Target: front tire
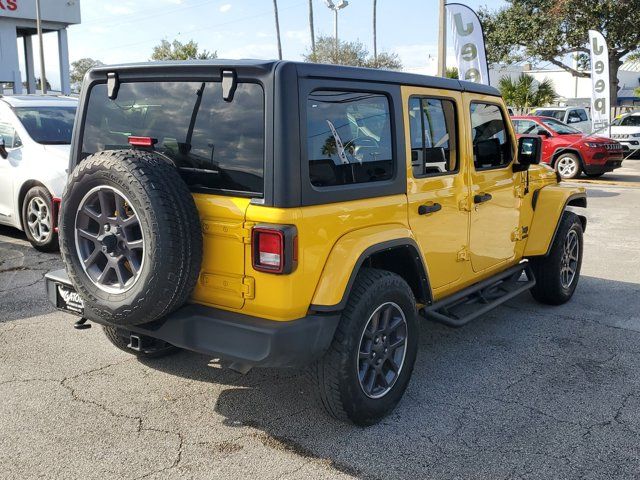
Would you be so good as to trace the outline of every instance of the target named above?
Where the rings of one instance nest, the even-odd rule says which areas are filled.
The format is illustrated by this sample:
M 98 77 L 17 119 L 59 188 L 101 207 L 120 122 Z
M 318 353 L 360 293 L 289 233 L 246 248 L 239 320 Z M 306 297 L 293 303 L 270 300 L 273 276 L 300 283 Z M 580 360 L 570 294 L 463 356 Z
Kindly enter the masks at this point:
M 582 224 L 578 216 L 571 212 L 564 212 L 550 251 L 546 257 L 536 257 L 529 260 L 537 283 L 531 290 L 532 296 L 541 303 L 552 305 L 560 305 L 570 300 L 577 286 L 581 268 L 583 249 L 583 229 Z
M 33 247 L 42 252 L 53 252 L 59 250 L 58 235 L 54 230 L 53 200 L 51 195 L 45 187 L 37 186 L 28 190 L 22 204 L 22 224 L 27 238 Z
M 564 179 L 572 179 L 577 178 L 580 174 L 582 169 L 579 157 L 577 155 L 570 153 L 565 153 L 560 155 L 556 161 L 555 165 L 555 169 L 558 174 Z
M 409 382 L 417 354 L 418 336 L 417 314 L 414 296 L 410 288 L 402 278 L 391 272 L 365 268 L 358 275 L 330 348 L 323 358 L 310 368 L 311 376 L 322 404 L 327 412 L 335 418 L 362 426 L 375 424 L 392 411 L 403 396 Z

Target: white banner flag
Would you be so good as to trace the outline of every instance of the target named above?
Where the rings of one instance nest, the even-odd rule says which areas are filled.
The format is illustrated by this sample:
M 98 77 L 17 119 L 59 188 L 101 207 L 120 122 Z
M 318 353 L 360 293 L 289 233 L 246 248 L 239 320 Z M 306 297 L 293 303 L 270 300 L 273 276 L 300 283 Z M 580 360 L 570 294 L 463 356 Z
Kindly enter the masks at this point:
M 592 132 L 610 136 L 610 114 L 611 110 L 610 99 L 609 56 L 606 41 L 600 32 L 593 30 L 589 30 L 589 41 L 590 47 L 592 90 L 591 105 L 592 127 Z
M 490 83 L 485 48 L 484 37 L 481 24 L 475 11 L 466 5 L 454 3 L 448 3 L 446 8 L 451 30 L 459 75 L 459 79 L 489 85 Z

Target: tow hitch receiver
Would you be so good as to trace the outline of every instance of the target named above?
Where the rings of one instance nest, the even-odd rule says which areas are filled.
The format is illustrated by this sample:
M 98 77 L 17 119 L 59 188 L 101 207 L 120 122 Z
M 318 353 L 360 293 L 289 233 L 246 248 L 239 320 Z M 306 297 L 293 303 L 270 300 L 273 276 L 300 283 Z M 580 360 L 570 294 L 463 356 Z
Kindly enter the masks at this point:
M 131 333 L 129 336 L 129 343 L 127 347 L 134 351 L 149 354 L 153 354 L 174 348 L 170 344 L 152 337 L 135 333 Z

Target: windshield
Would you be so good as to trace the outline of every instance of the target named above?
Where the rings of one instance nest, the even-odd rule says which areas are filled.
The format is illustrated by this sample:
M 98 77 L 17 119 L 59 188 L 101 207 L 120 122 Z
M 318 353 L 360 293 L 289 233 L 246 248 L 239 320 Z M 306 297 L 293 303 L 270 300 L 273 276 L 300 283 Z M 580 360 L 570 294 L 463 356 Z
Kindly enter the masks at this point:
M 582 132 L 559 121 L 549 118 L 542 118 L 541 121 L 544 125 L 550 128 L 558 134 L 560 135 L 577 134 L 582 134 Z
M 612 125 L 617 126 L 621 126 L 640 127 L 640 115 L 632 115 L 624 117 L 623 117 L 612 122 Z
M 130 148 L 128 141 L 130 136 L 150 137 L 157 140 L 155 150 L 165 155 L 175 162 L 187 184 L 196 189 L 210 189 L 258 194 L 263 193 L 264 147 L 264 95 L 261 85 L 253 83 L 239 83 L 232 102 L 224 101 L 221 82 L 156 82 L 122 83 L 115 101 L 108 98 L 106 84 L 100 84 L 92 88 L 88 105 L 82 144 L 82 157 L 104 150 Z
M 71 138 L 76 111 L 76 107 L 61 107 L 50 106 L 46 107 L 16 107 L 14 111 L 31 138 L 38 143 L 48 145 L 67 145 L 71 143 Z
M 561 110 L 539 109 L 534 111 L 534 114 L 537 116 L 548 117 L 553 118 L 559 120 L 563 120 L 565 112 Z

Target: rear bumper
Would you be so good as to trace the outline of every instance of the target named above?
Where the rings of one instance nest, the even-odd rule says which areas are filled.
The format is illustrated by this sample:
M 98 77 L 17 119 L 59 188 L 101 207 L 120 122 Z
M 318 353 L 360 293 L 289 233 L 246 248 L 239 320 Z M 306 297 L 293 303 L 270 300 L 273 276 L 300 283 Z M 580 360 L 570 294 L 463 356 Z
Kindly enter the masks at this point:
M 124 329 L 132 333 L 159 339 L 181 348 L 253 366 L 276 367 L 297 367 L 310 363 L 323 355 L 331 343 L 340 317 L 340 313 L 322 314 L 312 314 L 296 320 L 283 322 L 268 320 L 195 304 L 189 304 L 180 308 L 163 319 L 143 325 L 129 326 Z M 65 271 L 61 270 L 48 273 L 45 277 L 48 296 L 53 305 L 65 311 L 69 310 L 60 308 L 58 285 L 74 289 Z

